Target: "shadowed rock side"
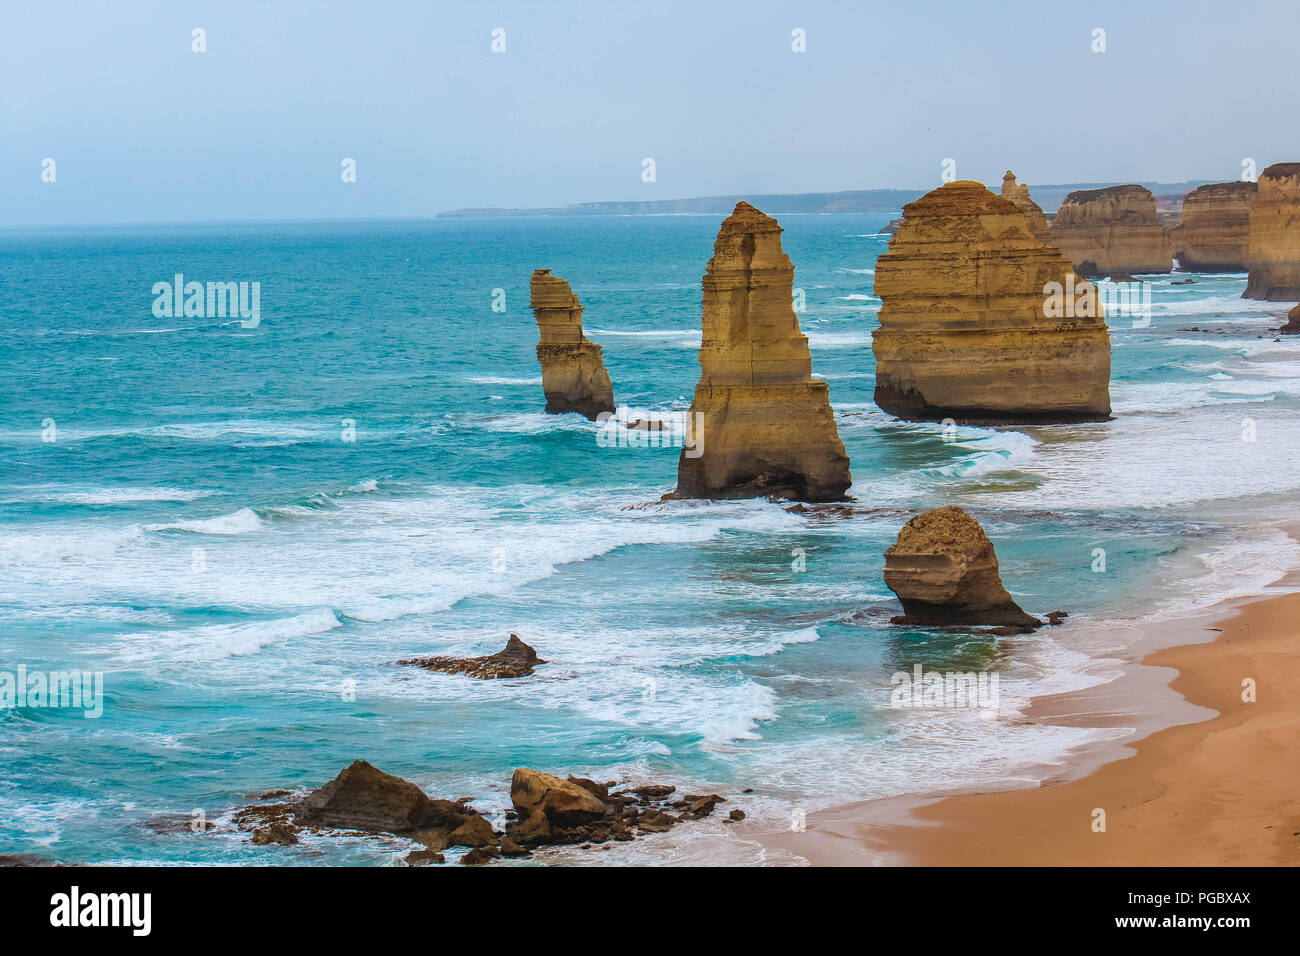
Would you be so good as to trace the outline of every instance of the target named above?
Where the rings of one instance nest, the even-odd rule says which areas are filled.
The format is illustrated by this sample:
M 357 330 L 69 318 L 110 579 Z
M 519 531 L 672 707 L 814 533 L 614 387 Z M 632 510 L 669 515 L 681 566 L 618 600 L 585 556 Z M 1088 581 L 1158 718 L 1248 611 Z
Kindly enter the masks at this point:
M 978 522 L 958 507 L 949 506 L 926 512 L 911 519 L 900 532 L 894 545 L 885 552 L 884 581 L 902 603 L 905 615 L 893 619 L 895 623 L 921 625 L 991 625 L 1030 629 L 1045 623 L 1025 613 L 1003 587 L 993 546 Z
M 1116 274 L 1167 273 L 1172 271 L 1173 248 L 1167 232 L 1158 220 L 1156 197 L 1147 189 L 1137 185 L 1125 185 L 1070 193 L 1059 208 L 1051 225 L 1051 240 L 1072 263 L 1079 274 L 1089 278 Z
M 1230 182 L 1205 185 L 1193 190 L 1184 198 L 1181 209 L 1181 224 L 1170 232 L 1181 271 L 1208 272 L 1239 272 L 1248 269 L 1250 208 L 1257 192 L 1257 184 L 1250 182 Z
M 1259 177 L 1257 194 L 1250 211 L 1249 264 L 1248 286 L 1242 297 L 1271 301 L 1300 301 L 1300 162 L 1270 165 Z
M 1044 243 L 1051 244 L 1049 223 L 1042 209 L 1030 197 L 1028 185 L 1018 184 L 1013 172 L 1007 171 L 1004 176 L 1001 192 L 1001 196 L 1014 204 L 1025 217 L 1030 233 Z
M 421 657 L 399 660 L 397 664 L 415 666 L 430 670 L 454 674 L 462 674 L 481 679 L 513 678 L 527 676 L 533 673 L 535 665 L 548 663 L 539 658 L 535 650 L 512 633 L 505 648 L 495 654 L 472 658 L 460 658 L 444 656 Z
M 689 421 L 697 428 L 698 458 L 685 447 L 679 461 L 676 497 L 721 499 L 775 496 L 804 501 L 843 500 L 850 483 L 849 462 L 835 424 L 825 382 L 813 379 L 807 338 L 802 334 L 792 304 L 793 265 L 781 248 L 779 223 L 742 201 L 720 228 L 703 282 L 703 334 L 700 358 L 702 373 L 695 390 Z
M 610 377 L 603 365 L 601 347 L 584 338 L 582 323 L 583 309 L 567 282 L 552 275 L 549 269 L 537 269 L 530 278 L 531 304 L 540 332 L 537 354 L 542 370 L 543 387 L 547 413 L 577 412 L 594 421 L 601 412 L 613 413 L 615 408 Z
M 875 402 L 884 410 L 903 419 L 941 421 L 946 418 L 973 423 L 1051 423 L 1104 420 L 1109 416 L 1110 343 L 1095 288 L 1079 279 L 1059 251 L 1031 236 L 1025 217 L 1016 206 L 973 181 L 957 181 L 940 187 L 905 207 L 904 224 L 876 265 L 875 294 L 882 298 L 878 329 L 872 334 L 876 366 Z M 1063 294 L 1052 297 L 1053 283 Z

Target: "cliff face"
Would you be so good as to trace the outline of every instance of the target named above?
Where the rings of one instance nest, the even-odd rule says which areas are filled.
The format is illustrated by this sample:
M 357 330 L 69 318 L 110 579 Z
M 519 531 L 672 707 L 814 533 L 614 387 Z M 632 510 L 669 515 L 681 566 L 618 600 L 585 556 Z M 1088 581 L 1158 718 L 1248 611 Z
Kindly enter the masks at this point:
M 876 365 L 875 402 L 884 410 L 905 419 L 941 421 L 946 418 L 975 423 L 1102 421 L 1109 416 L 1110 343 L 1094 288 L 1078 279 L 1061 252 L 1031 236 L 1025 218 L 1015 206 L 971 180 L 945 184 L 905 207 L 904 224 L 876 265 L 875 293 L 883 299 L 873 343 Z M 1063 294 L 1057 298 L 1049 294 L 1054 282 Z
M 1004 176 L 1001 192 L 1001 196 L 1014 204 L 1025 217 L 1030 233 L 1042 242 L 1050 244 L 1050 227 L 1047 219 L 1041 208 L 1030 197 L 1028 185 L 1018 184 L 1013 172 L 1007 171 Z
M 842 500 L 851 482 L 848 460 L 834 422 L 825 382 L 812 379 L 810 352 L 792 306 L 793 265 L 781 248 L 779 223 L 742 200 L 720 228 L 703 282 L 703 335 L 700 357 L 702 373 L 694 393 L 690 416 L 701 451 L 693 458 L 685 447 L 679 461 L 677 497 L 742 498 L 770 495 L 805 501 Z
M 1259 177 L 1257 194 L 1250 211 L 1249 263 L 1250 267 L 1248 286 L 1242 297 L 1272 301 L 1300 301 L 1300 163 L 1283 163 L 1268 167 Z
M 1201 186 L 1189 193 L 1183 200 L 1180 226 L 1171 233 L 1180 267 L 1184 271 L 1209 272 L 1239 272 L 1248 269 L 1250 208 L 1257 192 L 1257 184 L 1249 182 L 1231 182 Z
M 1173 247 L 1164 228 L 1158 220 L 1156 199 L 1148 189 L 1134 184 L 1094 190 L 1077 191 L 1070 194 L 1059 208 L 1051 225 L 1051 240 L 1071 261 L 1078 272 L 1086 278 L 1115 274 L 1167 273 L 1172 270 Z
M 910 520 L 900 532 L 894 545 L 885 552 L 884 581 L 903 604 L 904 616 L 894 619 L 895 623 L 923 625 L 994 625 L 1031 628 L 1044 623 L 1024 612 L 1003 587 L 993 546 L 976 520 L 957 507 L 950 506 L 928 511 Z
M 579 412 L 594 421 L 601 412 L 613 413 L 615 409 L 610 378 L 603 365 L 601 347 L 585 339 L 582 327 L 582 307 L 567 282 L 552 275 L 548 269 L 537 269 L 530 278 L 531 306 L 539 328 L 540 336 L 537 352 L 542 371 L 547 413 Z

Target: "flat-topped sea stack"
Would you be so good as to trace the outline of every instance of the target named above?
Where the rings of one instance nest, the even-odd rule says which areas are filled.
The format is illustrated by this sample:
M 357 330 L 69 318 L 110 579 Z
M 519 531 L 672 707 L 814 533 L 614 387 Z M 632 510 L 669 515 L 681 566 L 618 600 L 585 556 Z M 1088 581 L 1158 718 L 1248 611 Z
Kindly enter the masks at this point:
M 1271 301 L 1300 301 L 1300 163 L 1284 163 L 1270 166 L 1258 177 L 1258 192 L 1250 211 L 1249 278 L 1243 298 Z
M 780 246 L 782 229 L 776 221 L 742 200 L 721 226 L 703 282 L 702 343 L 699 358 L 702 371 L 689 412 L 696 448 L 684 447 L 679 463 L 676 497 L 721 499 L 772 496 L 810 502 L 843 500 L 851 482 L 848 460 L 833 417 L 826 383 L 812 378 L 810 350 L 792 306 L 793 265 Z
M 884 410 L 903 419 L 937 421 L 947 419 L 978 424 L 1100 421 L 1109 418 L 1110 342 L 1095 288 L 1078 278 L 1062 253 L 1031 235 L 1026 218 L 1014 204 L 973 181 L 957 181 L 940 187 L 904 207 L 904 224 L 876 265 L 875 294 L 883 300 L 872 345 L 876 360 L 875 402 Z
M 1200 186 L 1188 193 L 1182 202 L 1181 224 L 1171 233 L 1180 270 L 1206 273 L 1247 271 L 1249 256 L 1250 209 L 1257 192 L 1257 185 L 1252 182 L 1228 182 Z
M 1000 195 L 1014 204 L 1024 214 L 1030 233 L 1043 242 L 1050 244 L 1050 226 L 1042 209 L 1031 199 L 1027 184 L 1018 184 L 1013 171 L 1007 171 L 1004 176 Z
M 895 543 L 885 552 L 884 582 L 900 599 L 905 613 L 893 623 L 920 625 L 988 625 L 1030 629 L 1044 623 L 1023 611 L 1002 585 L 995 550 L 979 523 L 960 508 L 951 506 L 928 511 L 911 519 L 900 531 Z
M 1132 275 L 1142 273 L 1167 273 L 1172 271 L 1173 248 L 1169 236 L 1158 219 L 1156 198 L 1148 189 L 1137 185 L 1124 185 L 1092 190 L 1083 190 L 1070 193 L 1058 209 L 1051 226 L 1051 240 L 1071 261 L 1079 274 L 1089 278 L 1114 275 Z
M 567 282 L 550 274 L 550 269 L 538 269 L 532 274 L 530 286 L 531 304 L 540 332 L 537 354 L 542 370 L 542 381 L 547 413 L 577 412 L 594 421 L 602 412 L 615 412 L 611 380 L 603 364 L 601 347 L 584 338 L 582 323 L 583 309 Z

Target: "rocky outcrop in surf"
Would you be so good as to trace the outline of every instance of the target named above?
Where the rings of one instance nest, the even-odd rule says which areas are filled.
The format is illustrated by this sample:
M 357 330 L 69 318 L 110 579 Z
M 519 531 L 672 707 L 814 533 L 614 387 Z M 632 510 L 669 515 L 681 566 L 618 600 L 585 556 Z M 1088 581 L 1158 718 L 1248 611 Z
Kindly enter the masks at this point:
M 530 285 L 531 307 L 539 328 L 540 337 L 537 353 L 542 370 L 543 387 L 547 413 L 577 412 L 594 421 L 602 412 L 615 412 L 611 380 L 603 364 L 602 348 L 584 338 L 582 322 L 583 308 L 566 281 L 552 275 L 549 269 L 538 269 L 532 275 Z
M 1279 331 L 1285 334 L 1295 334 L 1300 333 L 1300 304 L 1288 311 L 1288 322 L 1281 327 Z
M 1030 233 L 1042 242 L 1050 245 L 1050 225 L 1042 209 L 1031 199 L 1027 185 L 1017 183 L 1014 173 L 1008 170 L 1003 177 L 1001 196 L 1014 204 L 1025 217 Z
M 682 448 L 675 497 L 720 499 L 772 496 L 804 501 L 842 500 L 851 483 L 849 462 L 835 424 L 826 383 L 812 378 L 810 350 L 792 305 L 793 265 L 781 247 L 779 223 L 749 204 L 741 201 L 720 228 L 703 282 L 703 335 L 699 358 L 702 371 L 688 416 L 697 448 Z
M 1070 259 L 1078 273 L 1088 278 L 1116 274 L 1167 273 L 1172 270 L 1173 247 L 1165 228 L 1158 220 L 1156 198 L 1147 188 L 1136 185 L 1123 185 L 1091 190 L 1071 192 L 1058 209 L 1050 229 L 1051 241 Z
M 548 663 L 539 657 L 533 648 L 518 638 L 516 634 L 511 634 L 505 648 L 495 654 L 472 658 L 462 658 L 443 656 L 420 657 L 399 660 L 398 664 L 420 667 L 429 670 L 453 674 L 461 674 L 480 679 L 516 678 L 533 675 L 535 665 Z
M 1105 420 L 1109 415 L 1110 343 L 1095 288 L 1079 279 L 1060 252 L 1031 235 L 1025 215 L 1012 203 L 973 181 L 957 181 L 938 188 L 905 207 L 904 224 L 876 265 L 875 292 L 882 301 L 872 347 L 876 360 L 875 402 L 884 410 L 903 419 L 981 423 L 1042 423 Z
M 1002 585 L 995 550 L 979 523 L 960 508 L 951 506 L 928 511 L 911 519 L 901 530 L 895 543 L 885 553 L 884 582 L 900 599 L 905 613 L 893 623 L 923 626 L 963 625 L 992 625 L 1017 629 L 1040 627 L 1044 622 L 1024 612 Z
M 1180 225 L 1170 231 L 1180 270 L 1192 272 L 1239 272 L 1248 269 L 1250 209 L 1257 192 L 1257 184 L 1250 182 L 1229 182 L 1200 186 L 1188 193 L 1182 203 Z
M 1270 166 L 1259 176 L 1258 191 L 1250 212 L 1249 261 L 1249 278 L 1243 298 L 1271 301 L 1300 301 L 1300 163 L 1283 163 Z

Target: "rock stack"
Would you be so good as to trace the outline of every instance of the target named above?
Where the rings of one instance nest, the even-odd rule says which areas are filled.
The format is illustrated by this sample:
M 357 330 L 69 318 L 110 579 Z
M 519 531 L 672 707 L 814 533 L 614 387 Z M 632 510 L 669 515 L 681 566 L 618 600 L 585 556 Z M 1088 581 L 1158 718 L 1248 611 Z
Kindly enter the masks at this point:
M 1076 191 L 1069 194 L 1059 208 L 1051 225 L 1051 240 L 1071 261 L 1078 272 L 1085 277 L 1124 276 L 1142 273 L 1169 273 L 1172 269 L 1173 248 L 1167 232 L 1158 220 L 1156 199 L 1148 189 L 1137 185 L 1123 185 L 1100 189 Z
M 1180 269 L 1184 271 L 1205 272 L 1239 272 L 1248 269 L 1250 209 L 1257 191 L 1257 184 L 1250 182 L 1229 182 L 1201 186 L 1189 192 L 1182 202 L 1181 224 L 1171 232 Z
M 1014 204 L 1024 214 L 1030 233 L 1046 244 L 1050 244 L 1050 226 L 1046 217 L 1042 210 L 1030 197 L 1028 185 L 1018 184 L 1013 171 L 1007 171 L 1004 176 L 1001 192 L 1001 196 Z
M 875 402 L 884 410 L 905 419 L 940 421 L 946 418 L 973 423 L 1045 423 L 1103 420 L 1109 417 L 1110 343 L 1095 288 L 1077 277 L 1061 252 L 1033 237 L 1019 208 L 973 181 L 956 181 L 934 190 L 905 207 L 904 224 L 876 265 L 875 293 L 883 299 L 872 347 L 876 358 Z
M 531 306 L 539 328 L 540 336 L 537 353 L 542 370 L 543 387 L 547 413 L 577 412 L 594 421 L 602 412 L 613 413 L 616 409 L 613 398 L 611 380 L 603 364 L 601 347 L 584 338 L 582 323 L 583 308 L 566 281 L 552 275 L 549 269 L 537 269 L 530 278 Z
M 1024 612 L 1003 587 L 994 548 L 978 522 L 960 508 L 951 506 L 925 512 L 907 522 L 885 555 L 884 580 L 903 605 L 904 615 L 894 619 L 894 623 L 924 626 L 963 625 L 990 625 L 1014 628 L 1035 628 L 1044 622 Z
M 792 306 L 793 266 L 781 247 L 779 223 L 742 200 L 720 228 L 703 282 L 703 334 L 700 356 L 701 373 L 688 417 L 696 448 L 684 448 L 679 463 L 676 497 L 721 499 L 773 496 L 803 501 L 842 501 L 851 483 L 848 460 L 833 418 L 826 383 L 812 378 L 809 347 Z
M 1257 194 L 1250 211 L 1249 266 L 1249 281 L 1243 297 L 1271 301 L 1300 301 L 1300 162 L 1270 165 L 1259 177 Z

